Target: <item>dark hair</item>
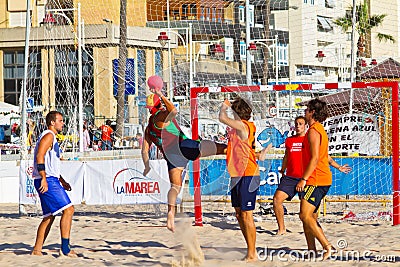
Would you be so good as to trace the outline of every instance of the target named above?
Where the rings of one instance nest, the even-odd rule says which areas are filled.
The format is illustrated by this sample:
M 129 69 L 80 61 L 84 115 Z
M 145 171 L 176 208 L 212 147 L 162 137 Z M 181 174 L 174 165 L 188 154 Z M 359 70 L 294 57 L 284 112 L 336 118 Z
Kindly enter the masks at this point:
M 303 116 L 297 116 L 294 121 L 296 122 L 301 119 L 305 121 L 306 123 L 306 118 Z
M 313 115 L 313 119 L 319 122 L 321 122 L 325 121 L 328 116 L 328 110 L 326 102 L 323 101 L 316 98 L 317 99 L 313 99 L 308 102 L 307 107 L 309 112 L 314 111 L 315 111 Z
M 245 120 L 249 120 L 251 117 L 252 110 L 251 106 L 247 103 L 247 101 L 242 98 L 238 97 L 232 102 L 232 106 L 231 107 L 234 112 L 238 115 L 240 119 Z
M 109 120 L 106 120 L 106 125 L 110 126 L 111 124 L 111 120 L 107 119 Z
M 63 116 L 62 113 L 61 113 L 57 111 L 50 111 L 46 116 L 46 124 L 48 128 L 50 126 L 52 121 L 56 122 L 56 116 L 59 115 Z

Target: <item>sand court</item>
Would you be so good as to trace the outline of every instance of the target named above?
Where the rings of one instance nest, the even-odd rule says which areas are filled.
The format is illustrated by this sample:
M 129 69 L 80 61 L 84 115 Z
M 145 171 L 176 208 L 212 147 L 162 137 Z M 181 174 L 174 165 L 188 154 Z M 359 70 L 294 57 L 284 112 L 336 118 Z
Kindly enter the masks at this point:
M 52 266 L 56 265 L 71 266 L 229 266 L 285 266 L 293 264 L 297 266 L 324 266 L 328 263 L 304 257 L 306 247 L 302 227 L 297 215 L 291 214 L 286 217 L 287 227 L 291 232 L 281 236 L 275 236 L 276 224 L 272 215 L 256 215 L 262 218 L 256 221 L 257 233 L 257 248 L 261 261 L 244 265 L 241 259 L 246 255 L 246 246 L 238 225 L 231 217 L 232 213 L 208 212 L 204 213 L 204 227 L 191 226 L 194 220 L 191 212 L 178 215 L 176 222 L 176 232 L 172 233 L 166 229 L 166 218 L 163 209 L 160 214 L 153 213 L 153 209 L 150 205 L 138 206 L 129 205 L 123 206 L 97 206 L 77 205 L 72 227 L 71 240 L 72 249 L 78 253 L 79 257 L 73 259 L 58 256 L 60 239 L 58 228 L 52 229 L 43 249 L 44 256 L 31 256 L 36 230 L 42 217 L 35 215 L 19 217 L 17 204 L 0 204 L 0 266 Z M 390 221 L 363 221 L 345 222 L 339 219 L 337 215 L 329 215 L 321 219 L 321 224 L 333 245 L 338 249 L 338 253 L 329 262 L 329 266 L 395 266 L 400 265 L 399 228 L 392 226 Z M 57 216 L 54 223 L 58 224 L 61 217 Z

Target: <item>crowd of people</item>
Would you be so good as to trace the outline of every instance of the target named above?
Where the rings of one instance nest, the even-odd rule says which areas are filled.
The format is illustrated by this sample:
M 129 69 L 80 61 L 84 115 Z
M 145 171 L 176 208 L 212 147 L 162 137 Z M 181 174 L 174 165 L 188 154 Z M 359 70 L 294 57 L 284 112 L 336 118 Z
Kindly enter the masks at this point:
M 85 120 L 83 127 L 83 139 L 82 139 L 84 151 L 93 151 L 112 150 L 116 148 L 115 143 L 116 143 L 115 132 L 115 124 L 111 120 L 107 120 L 99 127 Z M 26 145 L 28 153 L 31 153 L 34 149 L 40 135 L 47 127 L 43 118 L 36 120 L 28 119 L 26 126 L 27 128 Z M 135 149 L 141 149 L 143 141 L 143 136 L 139 131 L 135 136 L 125 137 L 128 142 L 128 147 Z M 20 135 L 21 131 L 21 127 L 18 123 L 14 123 L 11 127 L 11 134 L 16 137 Z M 74 143 L 75 147 L 79 147 L 79 139 L 77 136 L 67 139 Z M 58 141 L 62 143 L 65 139 L 64 131 L 57 134 Z

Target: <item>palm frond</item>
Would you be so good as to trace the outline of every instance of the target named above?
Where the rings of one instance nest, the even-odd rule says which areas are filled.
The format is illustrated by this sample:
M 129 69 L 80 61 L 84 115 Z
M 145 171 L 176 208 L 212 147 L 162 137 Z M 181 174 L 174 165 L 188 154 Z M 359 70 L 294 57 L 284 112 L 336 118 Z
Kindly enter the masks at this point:
M 384 19 L 387 15 L 385 14 L 381 14 L 379 15 L 374 15 L 369 18 L 369 25 L 371 25 L 371 28 L 376 27 L 382 24 Z
M 351 27 L 352 23 L 351 19 L 349 20 L 348 18 L 344 17 L 340 18 L 339 18 L 333 21 L 333 23 L 341 28 L 343 32 L 345 32 Z
M 393 43 L 395 43 L 396 42 L 393 36 L 389 35 L 390 34 L 377 33 L 378 40 L 381 42 L 383 39 L 385 42 L 390 41 Z

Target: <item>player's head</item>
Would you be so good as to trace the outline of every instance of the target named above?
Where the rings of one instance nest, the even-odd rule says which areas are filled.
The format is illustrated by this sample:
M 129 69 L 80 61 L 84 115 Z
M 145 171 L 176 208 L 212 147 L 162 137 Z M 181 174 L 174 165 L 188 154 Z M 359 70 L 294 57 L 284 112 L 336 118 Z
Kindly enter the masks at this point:
M 147 83 L 150 89 L 162 89 L 164 85 L 164 83 L 161 77 L 156 75 L 155 75 L 148 77 Z
M 315 99 L 313 99 L 308 102 L 306 112 L 306 119 L 309 120 L 308 118 L 309 116 L 315 120 L 316 121 L 321 122 L 325 121 L 328 116 L 328 108 L 326 102 L 323 101 L 317 98 Z
M 240 119 L 245 120 L 249 120 L 251 117 L 252 109 L 251 107 L 245 99 L 238 97 L 232 102 L 231 107 L 232 109 Z
M 295 130 L 297 135 L 301 135 L 305 134 L 306 128 L 306 118 L 303 116 L 299 116 L 295 118 Z
M 61 113 L 57 111 L 50 111 L 46 116 L 46 124 L 48 128 L 53 127 L 59 132 L 61 131 L 64 125 L 63 117 L 62 113 Z
M 159 96 L 155 94 L 151 94 L 147 96 L 146 103 L 146 108 L 148 108 L 151 114 L 153 114 L 157 111 L 162 108 L 162 106 L 161 101 Z

